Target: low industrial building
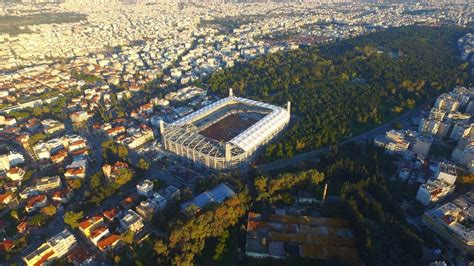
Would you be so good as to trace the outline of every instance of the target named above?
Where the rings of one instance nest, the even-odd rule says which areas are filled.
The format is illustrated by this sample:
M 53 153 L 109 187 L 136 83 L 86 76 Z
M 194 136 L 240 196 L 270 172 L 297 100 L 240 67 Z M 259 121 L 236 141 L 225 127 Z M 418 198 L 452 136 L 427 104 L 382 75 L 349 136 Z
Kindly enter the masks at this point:
M 250 257 L 262 259 L 267 258 L 284 259 L 289 256 L 311 258 L 325 260 L 336 258 L 343 262 L 351 264 L 357 264 L 360 260 L 358 255 L 356 238 L 347 220 L 331 218 L 327 218 L 303 216 L 292 216 L 283 214 L 263 214 L 250 212 L 248 216 L 247 231 L 245 254 Z

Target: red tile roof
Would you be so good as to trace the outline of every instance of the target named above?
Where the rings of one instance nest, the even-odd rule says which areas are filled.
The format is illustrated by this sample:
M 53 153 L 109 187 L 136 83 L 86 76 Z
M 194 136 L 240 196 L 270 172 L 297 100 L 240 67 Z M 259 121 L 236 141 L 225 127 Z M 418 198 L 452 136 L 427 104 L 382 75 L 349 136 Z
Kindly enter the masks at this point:
M 119 209 L 116 207 L 105 211 L 104 210 L 103 216 L 108 219 L 111 220 L 119 213 Z
M 52 250 L 49 252 L 41 258 L 38 262 L 33 265 L 35 266 L 39 266 L 43 265 L 46 261 L 48 261 L 49 258 L 54 255 L 54 251 Z
M 5 202 L 10 200 L 8 199 L 12 197 L 12 193 L 10 192 L 6 192 L 8 193 L 0 194 L 0 203 L 6 204 L 5 203 Z
M 90 235 L 90 238 L 94 238 L 98 236 L 108 229 L 107 227 L 103 226 L 104 227 L 100 227 L 92 231 Z
M 11 240 L 5 240 L 1 242 L 0 243 L 0 250 L 7 251 L 11 249 L 15 246 L 13 241 Z
M 84 230 L 88 228 L 94 223 L 100 220 L 100 219 L 104 219 L 100 216 L 96 215 L 84 221 L 79 224 L 79 227 Z
M 46 195 L 42 194 L 43 195 L 40 195 L 33 197 L 29 199 L 26 205 L 29 208 L 31 208 L 36 204 L 40 202 L 44 202 L 47 198 L 46 199 Z
M 99 249 L 103 250 L 110 246 L 114 245 L 115 244 L 120 240 L 120 236 L 116 234 L 113 234 L 105 238 L 98 242 L 98 245 Z

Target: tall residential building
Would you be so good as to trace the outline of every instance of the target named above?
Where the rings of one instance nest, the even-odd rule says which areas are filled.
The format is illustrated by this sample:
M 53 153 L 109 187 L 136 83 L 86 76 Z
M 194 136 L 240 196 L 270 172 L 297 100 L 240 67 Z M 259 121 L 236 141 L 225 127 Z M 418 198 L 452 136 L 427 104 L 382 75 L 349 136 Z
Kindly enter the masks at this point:
M 391 130 L 387 132 L 385 136 L 378 136 L 374 138 L 374 144 L 385 149 L 387 153 L 394 154 L 401 154 L 405 153 L 408 149 L 410 144 L 406 139 L 405 141 L 405 135 L 402 131 Z
M 448 123 L 432 119 L 425 119 L 425 118 L 421 120 L 418 130 L 420 133 L 427 134 L 431 134 L 436 135 L 440 137 L 445 137 L 447 134 L 450 128 L 450 124 Z
M 437 171 L 435 175 L 436 179 L 440 179 L 453 186 L 457 178 L 457 174 L 456 167 L 454 164 L 447 162 L 440 162 L 437 168 Z
M 416 154 L 423 155 L 425 156 L 428 155 L 433 139 L 431 136 L 419 135 L 417 135 L 414 143 L 412 147 L 412 151 Z
M 136 185 L 137 191 L 138 194 L 147 197 L 149 197 L 153 195 L 153 183 L 149 180 L 147 179 L 142 182 Z
M 421 185 L 416 195 L 416 199 L 425 206 L 433 202 L 436 202 L 448 195 L 454 191 L 455 186 L 449 184 L 439 179 L 435 179 L 437 180 L 427 182 Z
M 453 112 L 458 110 L 459 106 L 460 103 L 458 102 L 456 98 L 449 94 L 444 93 L 438 97 L 435 103 L 435 108 L 446 111 L 447 112 Z
M 459 140 L 462 138 L 466 138 L 472 135 L 474 135 L 474 124 L 470 123 L 467 121 L 463 123 L 457 123 L 455 124 L 451 133 L 450 136 L 451 139 Z
M 473 226 L 474 218 L 474 191 L 470 191 L 456 199 L 441 206 L 432 209 L 425 212 L 423 216 L 423 223 L 437 234 L 448 241 L 464 253 L 469 254 L 474 254 L 474 230 Z

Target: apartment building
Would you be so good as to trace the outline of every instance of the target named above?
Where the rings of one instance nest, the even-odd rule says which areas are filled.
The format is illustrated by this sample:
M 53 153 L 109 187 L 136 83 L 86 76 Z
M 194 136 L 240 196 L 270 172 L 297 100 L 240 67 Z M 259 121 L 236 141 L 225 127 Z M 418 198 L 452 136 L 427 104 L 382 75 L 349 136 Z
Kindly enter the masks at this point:
M 36 188 L 38 191 L 42 191 L 44 192 L 59 188 L 61 187 L 61 181 L 59 176 L 53 176 L 49 177 L 44 177 L 37 180 L 36 184 Z
M 130 230 L 134 232 L 138 232 L 142 229 L 144 225 L 143 220 L 137 213 L 130 209 L 125 213 L 125 216 L 121 219 L 120 220 L 120 226 L 121 224 L 123 230 L 125 231 Z
M 51 135 L 57 132 L 64 130 L 65 128 L 64 124 L 58 121 L 51 119 L 45 119 L 41 121 L 41 122 L 43 126 L 43 129 L 46 134 Z
M 386 132 L 386 135 L 382 136 L 378 136 L 374 138 L 374 144 L 385 149 L 387 153 L 392 154 L 394 154 L 403 155 L 409 148 L 410 143 L 405 139 L 405 134 L 402 132 L 394 130 L 393 130 Z
M 92 217 L 83 221 L 79 224 L 79 230 L 87 237 L 89 237 L 92 231 L 104 225 L 104 219 L 102 216 L 96 215 Z
M 437 234 L 451 243 L 465 254 L 474 254 L 474 231 L 472 226 L 474 218 L 474 191 L 470 191 L 456 199 L 441 206 L 426 211 L 423 216 L 423 224 Z
M 437 202 L 453 192 L 456 187 L 447 183 L 443 180 L 437 179 L 435 180 L 430 180 L 424 184 L 421 185 L 416 195 L 416 199 L 425 206 L 429 205 L 431 203 Z
M 147 197 L 149 197 L 153 195 L 153 182 L 147 179 L 142 182 L 138 184 L 137 183 L 136 189 L 137 187 L 137 193 L 140 195 Z
M 74 235 L 66 229 L 58 234 L 54 236 L 31 253 L 23 257 L 23 261 L 25 262 L 27 266 L 35 266 L 45 264 L 55 259 L 60 258 L 67 254 L 76 244 L 76 239 Z

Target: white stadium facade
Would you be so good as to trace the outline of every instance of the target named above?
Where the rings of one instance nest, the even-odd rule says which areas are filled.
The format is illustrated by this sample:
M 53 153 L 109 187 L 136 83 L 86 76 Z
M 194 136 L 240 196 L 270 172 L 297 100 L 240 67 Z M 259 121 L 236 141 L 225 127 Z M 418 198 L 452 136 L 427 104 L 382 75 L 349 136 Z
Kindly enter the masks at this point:
M 259 150 L 287 127 L 290 120 L 290 101 L 285 108 L 244 98 L 234 96 L 231 88 L 228 97 L 217 101 L 174 122 L 167 124 L 162 121 L 160 123 L 160 130 L 164 149 L 191 161 L 197 166 L 203 166 L 214 170 L 241 169 L 247 168 L 254 159 Z

